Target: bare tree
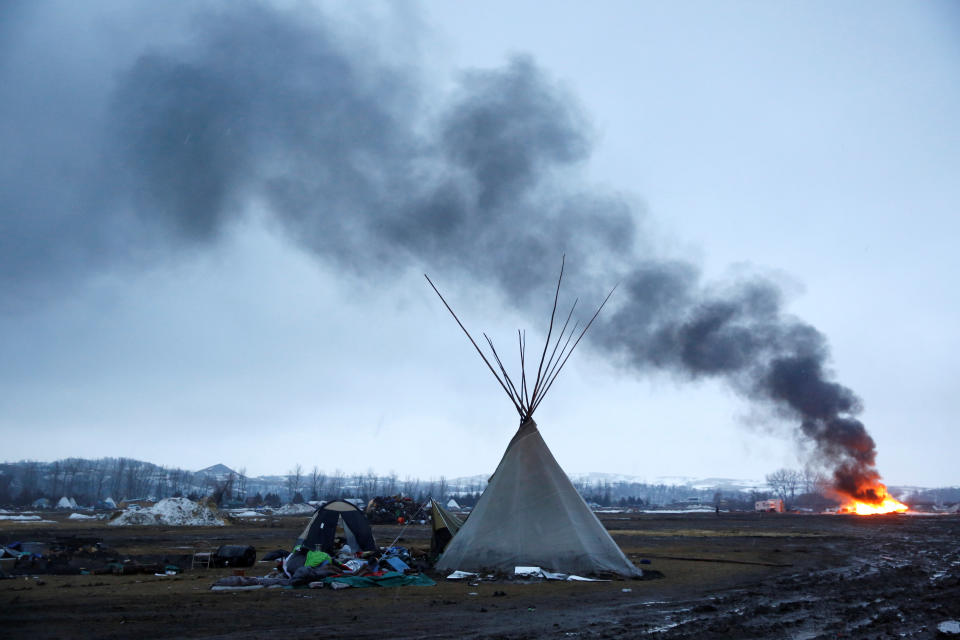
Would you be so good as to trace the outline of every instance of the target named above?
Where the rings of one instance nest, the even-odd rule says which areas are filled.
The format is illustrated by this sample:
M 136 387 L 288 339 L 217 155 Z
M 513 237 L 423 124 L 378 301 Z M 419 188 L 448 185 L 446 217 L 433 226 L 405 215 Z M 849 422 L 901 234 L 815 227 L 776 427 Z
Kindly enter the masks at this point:
M 803 492 L 809 494 L 815 494 L 822 493 L 822 489 L 827 480 L 823 473 L 807 465 L 802 472 L 802 484 Z
M 310 495 L 309 500 L 314 501 L 320 499 L 318 491 L 319 487 L 319 481 L 321 473 L 317 465 L 314 465 L 310 477 Z
M 401 488 L 401 493 L 406 496 L 410 497 L 414 497 L 418 496 L 420 489 L 420 478 L 412 478 L 408 475 L 403 482 Z
M 301 464 L 297 463 L 294 468 L 288 472 L 286 484 L 289 495 L 289 499 L 293 500 L 296 495 L 302 491 L 303 471 Z
M 361 494 L 358 496 L 362 498 L 362 494 L 365 493 L 365 476 L 361 473 L 356 473 L 352 478 L 352 491 L 350 497 L 357 497 L 357 494 Z
M 126 498 L 141 498 L 137 489 L 137 470 L 135 465 L 135 461 L 130 460 L 125 466 L 124 476 L 123 480 L 124 494 Z
M 214 481 L 210 497 L 217 506 L 223 506 L 226 500 L 228 500 L 235 482 L 235 475 L 232 471 L 223 479 Z
M 50 489 L 50 492 L 53 499 L 57 499 L 60 493 L 62 471 L 62 466 L 59 460 L 51 464 L 51 471 L 52 481 Z
M 184 470 L 177 468 L 172 471 L 169 476 L 169 480 L 171 492 L 171 496 L 178 497 L 182 497 L 187 488 L 188 480 L 188 474 Z
M 385 495 L 395 495 L 397 491 L 398 483 L 398 477 L 395 471 L 391 470 L 388 475 L 385 479 L 384 486 L 383 490 Z
M 78 464 L 78 460 L 73 458 L 63 460 L 62 467 L 63 474 L 62 487 L 63 496 L 73 497 L 74 491 L 74 487 L 73 486 L 77 471 Z
M 246 469 L 245 465 L 239 469 L 236 484 L 236 488 L 235 499 L 239 501 L 245 500 L 247 483 Z
M 335 469 L 332 479 L 331 496 L 334 498 L 342 497 L 343 486 L 345 477 L 344 472 L 339 469 Z
M 114 462 L 110 471 L 111 493 L 115 500 L 120 501 L 124 498 L 123 491 L 123 478 L 126 467 L 126 459 L 121 457 L 114 460 Z
M 776 494 L 786 503 L 793 500 L 796 494 L 797 489 L 803 485 L 804 477 L 801 472 L 790 469 L 782 468 L 766 476 L 767 483 Z
M 24 470 L 21 481 L 21 490 L 18 499 L 19 503 L 26 505 L 39 497 L 39 493 L 40 472 L 38 463 L 34 461 L 28 461 Z
M 103 494 L 104 487 L 108 476 L 109 460 L 105 458 L 98 460 L 94 465 L 93 472 L 93 481 L 95 497 L 95 500 L 98 501 L 105 497 Z

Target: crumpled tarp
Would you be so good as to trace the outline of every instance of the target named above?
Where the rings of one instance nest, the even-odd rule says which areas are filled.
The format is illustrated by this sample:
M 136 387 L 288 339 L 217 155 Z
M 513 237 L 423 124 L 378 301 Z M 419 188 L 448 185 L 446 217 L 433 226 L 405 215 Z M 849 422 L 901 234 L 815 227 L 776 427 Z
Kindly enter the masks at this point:
M 398 572 L 387 572 L 380 576 L 340 576 L 328 577 L 323 579 L 324 584 L 343 583 L 355 588 L 374 587 L 427 586 L 435 586 L 435 581 L 423 574 L 406 575 Z
M 313 585 L 321 583 L 332 588 L 335 582 L 345 586 L 336 588 L 354 587 L 356 588 L 373 587 L 432 586 L 436 584 L 432 579 L 423 574 L 404 575 L 398 572 L 387 572 L 380 576 L 349 576 L 345 575 L 320 577 L 315 581 L 309 583 Z M 216 581 L 210 589 L 216 591 L 239 590 L 249 590 L 261 588 L 265 586 L 270 587 L 278 586 L 287 587 L 306 586 L 308 582 L 306 578 L 298 582 L 294 579 L 258 577 L 248 576 L 227 576 Z

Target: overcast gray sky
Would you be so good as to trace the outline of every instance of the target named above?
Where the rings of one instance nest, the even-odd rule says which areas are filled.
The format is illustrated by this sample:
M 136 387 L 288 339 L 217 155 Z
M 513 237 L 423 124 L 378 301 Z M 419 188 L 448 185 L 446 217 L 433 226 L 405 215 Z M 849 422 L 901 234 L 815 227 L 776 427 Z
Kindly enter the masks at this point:
M 755 478 L 811 459 L 844 460 L 829 429 L 863 423 L 876 445 L 876 466 L 888 484 L 957 485 L 958 257 L 960 186 L 960 11 L 955 3 L 550 3 L 225 3 L 167 6 L 132 3 L 10 3 L 0 10 L 0 424 L 6 460 L 126 456 L 195 469 L 219 462 L 254 473 L 284 473 L 294 465 L 432 477 L 492 472 L 517 424 L 516 412 L 421 277 L 427 270 L 472 332 L 487 331 L 515 363 L 516 329 L 541 344 L 561 255 L 566 252 L 571 279 L 565 292 L 592 306 L 618 281 L 622 283 L 596 331 L 588 334 L 536 415 L 544 437 L 567 472 L 603 471 L 655 479 L 664 476 Z M 815 371 L 818 384 L 785 391 L 780 363 L 790 360 Z M 726 324 L 703 340 L 704 329 L 720 316 Z M 823 391 L 827 409 L 805 403 Z

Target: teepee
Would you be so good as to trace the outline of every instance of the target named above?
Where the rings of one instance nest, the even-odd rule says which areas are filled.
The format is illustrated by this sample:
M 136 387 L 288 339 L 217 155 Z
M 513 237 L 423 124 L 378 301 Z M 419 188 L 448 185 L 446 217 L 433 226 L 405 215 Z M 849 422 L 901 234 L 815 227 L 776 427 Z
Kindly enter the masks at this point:
M 561 268 L 546 341 L 532 386 L 526 383 L 526 343 L 524 333 L 518 332 L 521 367 L 519 387 L 511 380 L 489 336 L 484 335 L 499 371 L 495 369 L 430 279 L 428 281 L 510 398 L 520 416 L 520 427 L 510 442 L 502 459 L 469 517 L 447 546 L 436 565 L 441 570 L 489 571 L 512 572 L 516 566 L 538 566 L 548 571 L 575 574 L 616 574 L 626 576 L 639 576 L 643 573 L 631 563 L 584 501 L 551 453 L 539 432 L 533 414 L 575 348 L 609 298 L 610 293 L 571 345 L 571 339 L 577 334 L 578 322 L 569 328 L 576 301 L 556 339 L 552 340 L 563 267 Z

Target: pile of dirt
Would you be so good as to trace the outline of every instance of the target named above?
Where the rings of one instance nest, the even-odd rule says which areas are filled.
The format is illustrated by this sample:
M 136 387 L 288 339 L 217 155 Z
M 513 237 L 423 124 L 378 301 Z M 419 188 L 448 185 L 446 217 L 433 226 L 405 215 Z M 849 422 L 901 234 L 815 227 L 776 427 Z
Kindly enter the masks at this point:
M 128 509 L 111 520 L 108 524 L 112 526 L 137 526 L 156 525 L 179 526 L 225 526 L 225 519 L 215 508 L 202 503 L 197 503 L 185 498 L 168 498 L 160 501 L 152 507 L 134 510 Z

